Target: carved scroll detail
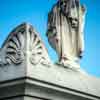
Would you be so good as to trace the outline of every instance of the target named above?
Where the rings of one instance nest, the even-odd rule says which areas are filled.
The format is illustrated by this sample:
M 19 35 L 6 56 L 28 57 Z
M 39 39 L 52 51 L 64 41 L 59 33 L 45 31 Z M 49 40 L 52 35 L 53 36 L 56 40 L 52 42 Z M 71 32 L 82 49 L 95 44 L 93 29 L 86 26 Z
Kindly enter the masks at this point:
M 19 33 L 15 33 L 11 39 L 9 39 L 9 42 L 7 46 L 6 55 L 6 59 L 10 59 L 12 63 L 13 62 L 15 64 L 19 64 L 23 61 L 24 57 L 24 53 L 23 50 L 25 45 L 25 41 L 24 32 L 17 32 Z
M 4 52 L 3 56 L 4 57 L 0 57 L 0 66 L 11 64 L 13 64 L 17 65 L 22 63 L 25 59 L 25 57 L 28 57 L 30 63 L 34 65 L 42 63 L 41 64 L 49 65 L 47 64 L 49 64 L 48 61 L 49 63 L 48 59 L 48 55 L 45 47 L 40 38 L 38 34 L 31 25 L 30 25 L 24 24 L 26 25 L 22 25 L 17 28 L 11 33 L 6 42 L 4 48 Z M 3 61 L 2 59 L 3 58 Z
M 24 32 L 25 34 L 25 29 L 22 29 L 18 31 L 15 30 L 15 31 L 11 33 L 11 36 L 9 36 L 7 42 L 6 40 L 5 53 L 4 57 L 5 55 L 4 59 L 5 58 L 2 62 L 1 60 L 1 63 L 0 65 L 4 65 L 11 64 L 12 63 L 17 65 L 18 64 L 22 63 L 22 62 L 24 59 L 24 54 L 25 40 L 25 36 Z
M 49 66 L 50 64 L 49 60 L 48 59 L 47 54 L 44 53 L 46 52 L 47 53 L 46 49 L 43 44 L 40 38 L 37 33 L 38 32 L 35 32 L 30 26 L 29 32 L 30 36 L 30 40 L 29 51 L 31 52 L 30 56 L 30 60 L 31 64 L 36 65 L 40 63 L 44 65 Z

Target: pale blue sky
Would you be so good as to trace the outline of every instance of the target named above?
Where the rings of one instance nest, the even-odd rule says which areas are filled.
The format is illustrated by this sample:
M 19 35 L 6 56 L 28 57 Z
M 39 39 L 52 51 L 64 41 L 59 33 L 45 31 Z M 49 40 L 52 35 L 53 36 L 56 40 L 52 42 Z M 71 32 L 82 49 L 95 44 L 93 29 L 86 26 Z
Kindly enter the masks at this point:
M 47 15 L 50 10 L 52 6 L 55 2 L 57 0 L 0 0 L 0 47 L 4 41 L 11 30 L 18 25 L 24 22 L 27 22 L 32 24 L 40 34 L 40 35 L 44 41 L 46 46 L 48 49 L 51 58 L 54 62 L 57 58 L 56 53 L 52 50 L 47 41 L 47 39 L 45 35 L 47 22 Z M 81 64 L 82 68 L 90 74 L 93 75 L 100 77 L 100 52 L 99 54 L 100 48 L 100 0 L 81 0 L 81 2 L 85 4 L 87 9 L 86 21 L 85 28 L 85 32 L 84 30 L 85 36 L 85 49 L 84 56 L 81 62 Z

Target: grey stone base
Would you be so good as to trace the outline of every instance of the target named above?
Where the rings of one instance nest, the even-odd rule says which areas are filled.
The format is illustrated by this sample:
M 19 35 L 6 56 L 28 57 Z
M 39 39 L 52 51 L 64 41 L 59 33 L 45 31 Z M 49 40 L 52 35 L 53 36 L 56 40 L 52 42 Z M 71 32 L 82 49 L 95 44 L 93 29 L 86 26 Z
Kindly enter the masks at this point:
M 26 23 L 24 23 L 19 26 L 12 31 L 0 49 L 0 100 L 100 100 L 100 79 L 88 75 L 80 68 L 78 69 L 70 68 L 69 65 L 65 67 L 65 66 L 57 64 L 52 64 L 52 63 L 49 58 L 48 53 L 41 39 L 38 34 L 32 26 Z
M 16 79 L 8 81 L 2 82 L 0 84 L 0 100 L 100 100 L 100 98 L 95 96 L 80 92 L 75 90 L 70 90 L 72 89 L 62 87 L 52 84 L 31 78 L 28 78 L 24 77 L 22 78 Z

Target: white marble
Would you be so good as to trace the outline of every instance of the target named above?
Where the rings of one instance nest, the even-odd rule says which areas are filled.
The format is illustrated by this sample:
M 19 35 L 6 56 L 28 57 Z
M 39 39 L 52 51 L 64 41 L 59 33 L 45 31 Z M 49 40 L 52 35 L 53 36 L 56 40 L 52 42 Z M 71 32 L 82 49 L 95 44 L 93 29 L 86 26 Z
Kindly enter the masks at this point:
M 67 68 L 60 66 L 62 65 L 56 64 L 52 64 L 48 56 L 48 53 L 45 47 L 38 34 L 31 25 L 24 23 L 19 26 L 13 30 L 4 43 L 0 51 L 0 96 L 0 100 L 5 98 L 5 100 L 46 100 L 74 100 L 81 100 L 79 99 L 86 100 L 100 100 L 100 79 L 98 78 L 93 77 L 87 74 L 81 68 L 79 69 L 75 69 L 67 67 Z M 37 53 L 39 49 L 35 49 L 33 48 L 38 48 L 40 45 L 40 49 L 39 53 Z M 32 43 L 29 42 L 33 40 L 36 40 Z M 14 47 L 14 42 L 16 42 L 15 45 Z M 31 34 L 33 36 L 30 38 Z M 21 44 L 20 41 L 19 41 L 21 38 Z

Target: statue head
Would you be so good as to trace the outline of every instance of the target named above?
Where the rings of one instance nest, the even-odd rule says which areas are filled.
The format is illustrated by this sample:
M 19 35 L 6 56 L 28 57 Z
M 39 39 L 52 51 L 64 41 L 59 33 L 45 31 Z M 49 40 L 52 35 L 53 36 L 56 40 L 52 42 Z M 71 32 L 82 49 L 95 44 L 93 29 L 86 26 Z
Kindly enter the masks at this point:
M 68 16 L 69 10 L 68 6 L 69 4 L 69 0 L 59 0 L 58 4 L 60 8 L 61 13 L 66 16 Z
M 80 4 L 79 0 L 59 0 L 59 5 L 61 9 L 61 13 L 62 11 L 64 15 L 69 16 L 70 16 L 70 15 L 72 12 L 73 14 L 72 9 L 74 9 L 74 12 L 76 8 L 77 10 L 79 8 L 79 4 Z M 75 13 L 76 13 L 77 12 L 75 12 Z M 75 16 L 75 15 L 74 14 L 74 16 Z

